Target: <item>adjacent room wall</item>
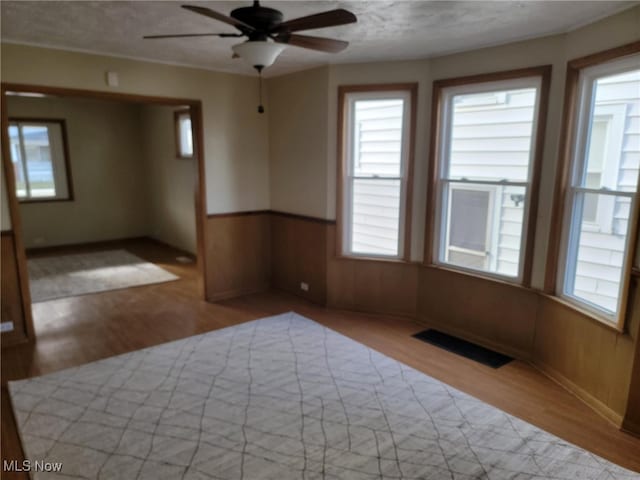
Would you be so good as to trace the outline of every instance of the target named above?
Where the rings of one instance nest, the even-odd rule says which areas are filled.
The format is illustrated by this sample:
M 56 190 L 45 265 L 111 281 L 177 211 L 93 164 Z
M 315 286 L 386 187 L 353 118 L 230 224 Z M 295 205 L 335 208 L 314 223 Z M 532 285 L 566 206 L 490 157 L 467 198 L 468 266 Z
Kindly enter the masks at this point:
M 174 113 L 178 108 L 155 105 L 145 105 L 141 107 L 141 121 L 143 153 L 142 157 L 148 192 L 147 227 L 148 235 L 167 244 L 196 255 L 196 231 L 195 188 L 197 176 L 197 158 L 184 159 L 176 157 Z
M 66 123 L 69 156 L 70 176 L 73 186 L 74 198 L 70 201 L 20 203 L 23 237 L 26 248 L 86 243 L 116 239 L 146 236 L 148 229 L 147 213 L 148 209 L 147 173 L 144 163 L 141 136 L 140 110 L 138 105 L 108 101 L 68 98 L 32 98 L 11 96 L 7 98 L 8 117 L 48 119 L 64 119 Z

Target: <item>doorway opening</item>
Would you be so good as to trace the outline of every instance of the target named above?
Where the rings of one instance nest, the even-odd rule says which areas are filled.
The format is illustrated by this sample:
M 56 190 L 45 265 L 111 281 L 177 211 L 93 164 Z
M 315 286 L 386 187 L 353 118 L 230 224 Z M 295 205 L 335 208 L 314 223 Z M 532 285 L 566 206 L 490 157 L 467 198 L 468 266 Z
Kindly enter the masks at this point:
M 3 345 L 8 337 L 16 343 L 34 338 L 36 331 L 45 333 L 56 326 L 51 319 L 78 309 L 101 316 L 112 306 L 120 315 L 119 304 L 128 303 L 133 310 L 152 308 L 158 297 L 178 291 L 204 299 L 204 169 L 201 102 L 196 100 L 151 97 L 22 85 L 3 84 L 2 136 L 3 142 L 3 172 L 10 225 L 3 225 L 3 244 L 6 231 L 11 233 L 22 315 L 11 315 L 11 327 L 3 325 Z

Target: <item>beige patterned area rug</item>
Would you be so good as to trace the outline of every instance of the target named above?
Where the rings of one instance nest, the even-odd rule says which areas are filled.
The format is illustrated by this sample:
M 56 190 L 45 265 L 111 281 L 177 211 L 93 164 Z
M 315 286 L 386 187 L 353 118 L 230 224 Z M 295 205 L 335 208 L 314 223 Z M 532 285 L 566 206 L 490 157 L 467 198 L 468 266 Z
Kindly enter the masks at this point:
M 8 383 L 26 457 L 33 461 L 61 462 L 61 473 L 35 473 L 35 478 L 232 480 L 415 479 L 496 480 L 572 479 L 577 480 L 640 479 L 640 475 L 628 471 L 297 314 L 288 313 L 211 332 L 32 379 Z
M 32 302 L 40 302 L 53 299 L 86 294 L 170 281 L 178 279 L 179 277 L 122 249 L 98 252 L 33 258 L 28 260 L 29 279 Z

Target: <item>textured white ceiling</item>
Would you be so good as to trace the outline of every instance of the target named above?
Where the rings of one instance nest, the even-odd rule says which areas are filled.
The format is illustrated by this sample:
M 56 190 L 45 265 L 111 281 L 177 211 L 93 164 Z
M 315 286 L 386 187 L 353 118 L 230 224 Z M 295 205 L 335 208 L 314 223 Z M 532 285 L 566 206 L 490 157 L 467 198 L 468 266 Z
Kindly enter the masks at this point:
M 344 63 L 425 58 L 567 31 L 620 11 L 637 3 L 626 1 L 323 1 L 264 1 L 263 5 L 282 10 L 285 20 L 340 7 L 352 11 L 359 18 L 356 24 L 312 31 L 307 33 L 347 40 L 351 45 L 340 54 L 325 54 L 290 46 L 266 73 L 270 76 L 329 63 Z M 6 41 L 109 54 L 239 73 L 251 74 L 251 68 L 240 60 L 231 60 L 231 46 L 242 40 L 235 38 L 202 38 L 143 40 L 142 35 L 158 34 L 216 32 L 234 32 L 233 27 L 179 8 L 182 3 L 199 4 L 226 14 L 234 8 L 248 5 L 252 2 L 214 1 L 204 2 L 144 1 L 24 1 L 2 0 L 0 4 L 2 41 Z

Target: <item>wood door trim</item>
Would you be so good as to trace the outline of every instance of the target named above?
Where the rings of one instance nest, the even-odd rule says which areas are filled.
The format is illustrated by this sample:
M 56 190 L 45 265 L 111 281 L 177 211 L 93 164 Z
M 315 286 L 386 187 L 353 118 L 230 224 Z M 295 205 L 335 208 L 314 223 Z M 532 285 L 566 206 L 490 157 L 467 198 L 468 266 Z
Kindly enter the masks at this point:
M 1 108 L 0 117 L 2 161 L 9 213 L 13 235 L 13 248 L 16 260 L 20 300 L 21 298 L 24 325 L 19 328 L 24 328 L 24 335 L 28 341 L 34 341 L 35 335 L 31 305 L 31 300 L 28 281 L 28 274 L 25 250 L 22 235 L 22 228 L 16 191 L 15 175 L 10 155 L 8 128 L 8 114 L 5 89 L 4 84 L 0 84 L 0 90 Z
M 25 84 L 6 82 L 2 82 L 2 89 L 4 93 L 9 92 L 17 92 L 40 93 L 40 94 L 61 97 L 77 97 L 97 99 L 102 99 L 146 104 L 175 105 L 187 107 L 196 103 L 202 103 L 197 99 L 192 99 L 172 97 L 153 96 L 140 94 L 134 94 L 118 92 L 49 86 L 45 85 Z

